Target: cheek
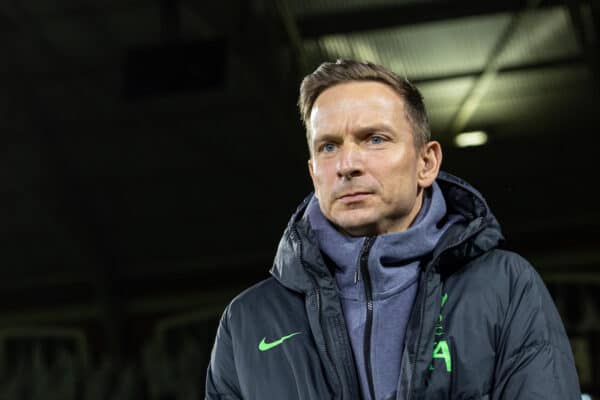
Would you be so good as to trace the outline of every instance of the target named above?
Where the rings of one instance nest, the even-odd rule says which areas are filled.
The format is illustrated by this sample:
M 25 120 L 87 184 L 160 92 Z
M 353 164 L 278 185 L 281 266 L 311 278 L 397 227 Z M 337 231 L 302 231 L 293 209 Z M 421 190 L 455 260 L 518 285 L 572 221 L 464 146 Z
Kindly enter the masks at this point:
M 314 190 L 316 196 L 320 201 L 322 203 L 326 201 L 328 196 L 329 191 L 328 189 L 329 185 L 327 184 L 326 175 L 322 175 L 322 169 L 314 169 L 312 177 Z
M 319 186 L 322 191 L 327 189 L 327 187 L 331 184 L 332 178 L 327 165 L 320 165 L 317 167 L 313 168 L 313 181 L 315 186 Z
M 368 168 L 372 175 L 382 184 L 398 181 L 396 179 L 407 173 L 406 172 L 407 165 L 403 162 L 402 158 L 374 157 L 369 164 Z
M 393 159 L 382 160 L 371 165 L 371 170 L 381 189 L 385 194 L 395 196 L 399 193 L 404 193 L 408 190 L 411 190 L 414 182 L 416 185 L 416 166 L 401 156 Z

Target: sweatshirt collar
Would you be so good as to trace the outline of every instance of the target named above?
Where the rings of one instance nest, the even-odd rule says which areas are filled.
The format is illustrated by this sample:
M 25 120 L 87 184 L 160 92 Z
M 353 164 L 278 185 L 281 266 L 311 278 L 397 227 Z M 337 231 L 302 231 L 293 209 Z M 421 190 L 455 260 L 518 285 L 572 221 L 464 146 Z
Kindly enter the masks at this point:
M 419 262 L 423 257 L 432 252 L 440 238 L 449 226 L 459 219 L 458 215 L 446 218 L 446 206 L 440 187 L 435 182 L 424 194 L 421 208 L 415 220 L 406 231 L 384 234 L 376 237 L 369 253 L 368 264 L 374 298 L 390 296 L 404 289 L 417 279 Z M 348 236 L 335 228 L 322 214 L 317 197 L 313 197 L 309 203 L 305 213 L 316 236 L 321 252 L 335 264 L 335 277 L 340 291 L 345 297 L 359 298 L 364 291 L 359 283 L 359 257 L 365 238 Z

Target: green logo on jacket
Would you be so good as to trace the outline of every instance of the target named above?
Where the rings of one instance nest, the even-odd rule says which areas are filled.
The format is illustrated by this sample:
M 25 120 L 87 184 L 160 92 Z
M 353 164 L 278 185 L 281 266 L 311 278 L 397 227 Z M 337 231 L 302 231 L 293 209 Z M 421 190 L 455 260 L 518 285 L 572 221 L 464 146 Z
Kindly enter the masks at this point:
M 439 358 L 444 360 L 445 367 L 447 372 L 452 372 L 452 365 L 450 351 L 448 344 L 446 340 L 439 340 L 439 337 L 444 335 L 443 326 L 443 317 L 441 312 L 448 298 L 448 294 L 446 292 L 442 297 L 441 301 L 440 312 L 438 322 L 435 327 L 435 337 L 433 353 L 433 359 Z M 428 370 L 433 371 L 435 368 L 431 364 Z
M 274 341 L 268 343 L 265 341 L 267 337 L 263 337 L 263 338 L 258 345 L 258 349 L 261 351 L 266 351 L 275 347 L 281 344 L 286 340 L 298 334 L 303 333 L 301 332 L 295 332 L 288 335 L 282 337 Z

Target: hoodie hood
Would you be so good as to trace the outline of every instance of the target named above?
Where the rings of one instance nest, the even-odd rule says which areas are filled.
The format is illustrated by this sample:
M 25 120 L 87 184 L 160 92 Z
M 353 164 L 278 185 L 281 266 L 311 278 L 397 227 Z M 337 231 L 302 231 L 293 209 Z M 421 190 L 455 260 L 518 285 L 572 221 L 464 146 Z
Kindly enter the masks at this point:
M 500 246 L 503 241 L 500 225 L 492 213 L 482 195 L 466 181 L 445 172 L 440 172 L 436 181 L 442 191 L 447 207 L 447 216 L 457 214 L 462 216 L 461 220 L 450 227 L 441 238 L 433 252 L 434 267 L 445 275 L 453 273 L 453 266 L 461 266 L 489 249 Z M 314 194 L 310 193 L 299 205 L 288 223 L 281 240 L 270 273 L 285 286 L 293 290 L 306 293 L 314 289 L 314 279 L 318 279 L 325 289 L 335 290 L 334 280 L 321 255 L 316 237 L 305 214 L 306 209 Z

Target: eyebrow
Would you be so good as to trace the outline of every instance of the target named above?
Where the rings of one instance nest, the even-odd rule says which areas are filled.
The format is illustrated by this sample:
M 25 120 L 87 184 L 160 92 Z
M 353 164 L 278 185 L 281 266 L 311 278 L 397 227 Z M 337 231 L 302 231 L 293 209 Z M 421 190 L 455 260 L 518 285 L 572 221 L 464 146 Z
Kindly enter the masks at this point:
M 314 137 L 314 141 L 315 143 L 326 142 L 331 142 L 339 140 L 339 135 L 329 133 Z
M 358 128 L 353 131 L 353 134 L 357 134 L 359 135 L 371 132 L 383 131 L 386 132 L 395 133 L 395 132 L 390 125 L 383 123 L 375 123 L 377 124 L 367 125 Z M 335 141 L 339 139 L 339 135 L 334 133 L 326 133 L 314 138 L 315 143 L 327 141 Z
M 394 133 L 395 132 L 391 126 L 385 123 L 375 123 L 375 124 L 363 126 L 364 127 L 359 127 L 355 132 L 360 134 L 365 133 L 376 131 L 382 131 Z

